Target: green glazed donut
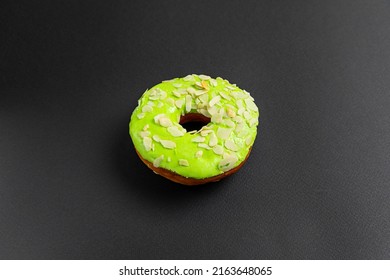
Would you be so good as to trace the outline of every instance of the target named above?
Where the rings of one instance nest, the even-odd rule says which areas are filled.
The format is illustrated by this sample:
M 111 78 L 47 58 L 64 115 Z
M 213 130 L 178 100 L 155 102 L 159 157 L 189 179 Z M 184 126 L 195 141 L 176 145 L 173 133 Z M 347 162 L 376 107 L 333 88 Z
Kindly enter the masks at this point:
M 146 164 L 157 173 L 176 182 L 193 185 L 219 180 L 230 171 L 235 170 L 243 164 L 249 154 L 257 133 L 259 110 L 249 93 L 219 77 L 215 79 L 205 75 L 193 75 L 177 78 L 158 84 L 146 91 L 138 101 L 138 105 L 132 113 L 129 128 L 129 132 L 137 153 Z M 192 131 L 187 131 L 181 124 L 189 120 L 201 121 L 205 124 L 200 130 Z

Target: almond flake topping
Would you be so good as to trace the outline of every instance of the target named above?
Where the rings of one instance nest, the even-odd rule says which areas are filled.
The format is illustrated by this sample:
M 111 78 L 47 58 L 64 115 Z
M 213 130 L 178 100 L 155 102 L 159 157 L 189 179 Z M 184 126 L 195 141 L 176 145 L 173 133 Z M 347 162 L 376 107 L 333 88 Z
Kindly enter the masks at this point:
M 195 157 L 198 158 L 202 157 L 203 153 L 204 152 L 200 150 L 196 152 Z
M 252 141 L 252 137 L 250 136 L 246 138 L 245 142 L 248 147 L 250 145 Z
M 253 118 L 249 120 L 249 126 L 252 127 L 258 123 L 258 122 L 257 118 Z
M 224 125 L 225 124 L 229 127 L 235 128 L 233 127 L 235 127 L 235 123 L 233 121 L 229 119 L 228 119 L 224 121 Z
M 209 105 L 211 107 L 212 107 L 219 102 L 220 102 L 221 98 L 220 96 L 216 96 L 210 100 Z
M 144 137 L 143 140 L 143 144 L 146 150 L 146 151 L 150 151 L 152 148 L 152 139 L 148 137 Z
M 179 161 L 178 162 L 180 166 L 183 166 L 188 167 L 189 166 L 189 162 L 185 159 L 179 159 Z
M 155 167 L 159 167 L 164 158 L 164 155 L 162 155 L 160 156 L 153 161 L 153 166 Z
M 201 130 L 200 133 L 202 137 L 203 135 L 203 137 L 207 135 L 208 135 L 208 134 L 213 132 L 214 131 L 210 130 L 204 129 L 206 130 Z
M 201 102 L 203 103 L 207 103 L 208 101 L 208 94 L 203 94 L 198 97 Z
M 150 131 L 142 131 L 140 132 L 139 133 L 140 137 L 143 138 L 149 136 L 150 136 Z
M 177 148 L 176 147 L 176 143 L 172 141 L 168 140 L 160 140 L 160 142 L 164 148 L 171 149 Z
M 196 91 L 193 87 L 188 87 L 187 90 L 188 93 L 192 95 L 193 95 L 197 92 Z
M 180 100 L 176 100 L 175 103 L 176 107 L 180 109 L 181 109 L 184 103 L 184 100 L 182 99 L 178 99 Z
M 172 121 L 169 118 L 165 117 L 160 117 L 159 120 L 158 119 L 160 125 L 164 127 L 169 127 L 173 125 Z
M 225 99 L 228 100 L 232 99 L 227 95 L 227 94 L 221 91 L 221 92 L 218 93 Z
M 216 113 L 212 115 L 211 118 L 211 122 L 216 123 L 220 123 L 222 122 L 222 118 L 223 118 L 221 114 L 220 113 Z
M 145 116 L 145 114 L 143 113 L 139 113 L 138 115 L 137 113 L 137 118 L 140 119 L 144 118 Z
M 198 147 L 203 148 L 209 150 L 211 149 L 211 147 L 204 143 L 200 143 L 199 142 Z
M 229 128 L 218 127 L 217 132 L 217 137 L 224 140 L 228 138 L 229 138 L 230 134 L 231 134 L 232 130 L 233 129 Z
M 146 106 L 142 107 L 142 111 L 143 113 L 152 112 L 153 110 L 153 108 L 149 105 L 144 105 Z
M 191 140 L 193 142 L 200 143 L 205 141 L 205 137 L 199 136 L 196 137 Z
M 225 142 L 225 147 L 230 150 L 233 151 L 238 151 L 238 147 L 232 140 L 228 139 Z
M 175 126 L 170 126 L 172 127 L 168 127 L 167 129 L 170 134 L 175 137 L 179 137 L 184 136 L 185 132 L 184 132 L 177 127 Z
M 193 75 L 188 75 L 182 79 L 185 81 L 190 82 L 191 82 L 195 81 L 195 77 L 194 79 Z
M 210 79 L 210 84 L 215 87 L 218 85 L 217 81 L 214 79 Z
M 160 142 L 161 138 L 157 135 L 153 135 L 153 137 L 152 137 L 154 141 L 159 142 Z
M 187 95 L 185 99 L 186 109 L 186 111 L 187 113 L 191 111 L 192 104 L 192 100 L 191 96 Z
M 235 163 L 239 160 L 235 154 L 231 154 L 229 155 L 224 156 L 224 157 L 220 162 L 218 166 L 220 170 L 225 171 L 227 171 L 233 168 Z
M 201 74 L 200 76 L 199 74 L 199 78 L 202 80 L 207 80 L 211 79 L 211 77 L 206 75 Z
M 247 98 L 246 100 L 245 98 L 245 101 L 246 107 L 253 111 L 257 112 L 258 110 L 258 109 L 254 102 L 251 100 Z
M 213 152 L 218 155 L 222 155 L 224 151 L 223 147 L 219 145 L 217 145 L 213 147 Z
M 227 108 L 227 113 L 228 117 L 233 118 L 237 115 L 236 114 L 234 110 L 230 108 Z
M 215 146 L 216 144 L 217 146 L 218 140 L 218 139 L 214 133 L 213 132 L 210 136 L 209 145 L 211 147 Z
M 173 98 L 167 98 L 166 101 L 169 105 L 174 106 L 174 102 Z

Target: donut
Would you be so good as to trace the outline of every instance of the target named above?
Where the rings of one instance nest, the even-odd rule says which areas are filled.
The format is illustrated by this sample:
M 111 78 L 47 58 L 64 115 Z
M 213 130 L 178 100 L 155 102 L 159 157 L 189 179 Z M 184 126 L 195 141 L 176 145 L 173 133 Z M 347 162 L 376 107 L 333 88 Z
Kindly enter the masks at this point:
M 197 185 L 217 181 L 238 171 L 248 158 L 257 134 L 259 111 L 252 96 L 246 91 L 220 77 L 215 78 L 205 75 L 197 75 L 193 74 L 180 78 L 176 78 L 162 82 L 145 91 L 138 101 L 138 105 L 132 113 L 129 125 L 129 133 L 137 154 L 146 165 L 156 173 L 172 181 L 185 185 Z M 184 128 L 198 124 L 197 128 L 192 130 Z

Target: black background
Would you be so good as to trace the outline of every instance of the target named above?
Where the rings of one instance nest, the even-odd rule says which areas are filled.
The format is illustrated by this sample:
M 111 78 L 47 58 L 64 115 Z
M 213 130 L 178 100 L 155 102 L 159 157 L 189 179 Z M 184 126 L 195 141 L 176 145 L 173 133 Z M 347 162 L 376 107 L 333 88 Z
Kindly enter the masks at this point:
M 25 1 L 1 1 L 0 86 L 0 259 L 238 259 L 361 259 L 390 258 L 390 5 L 388 1 L 345 1 Z M 259 132 L 250 159 L 238 173 L 218 183 L 189 188 L 174 184 L 152 173 L 137 158 L 128 135 L 129 117 L 144 90 L 163 80 L 192 73 L 220 76 L 251 92 L 261 110 Z

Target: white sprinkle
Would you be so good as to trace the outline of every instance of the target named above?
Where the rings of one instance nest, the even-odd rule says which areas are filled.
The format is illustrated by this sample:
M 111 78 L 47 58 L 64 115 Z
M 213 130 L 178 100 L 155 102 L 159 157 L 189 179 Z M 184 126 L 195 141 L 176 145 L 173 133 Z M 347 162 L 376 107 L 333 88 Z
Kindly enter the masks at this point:
M 208 146 L 208 145 L 204 143 L 200 143 L 199 142 L 198 147 L 203 148 L 209 150 L 212 148 Z
M 164 148 L 171 149 L 177 148 L 176 147 L 176 143 L 172 141 L 168 140 L 160 140 L 160 142 Z
M 205 141 L 205 137 L 199 136 L 198 136 L 194 138 L 190 141 L 193 142 L 200 143 Z
M 176 88 L 180 88 L 182 85 L 183 84 L 177 83 L 173 83 L 173 86 Z
M 230 150 L 233 151 L 238 151 L 238 147 L 232 140 L 228 139 L 225 142 L 225 147 Z
M 138 115 L 137 113 L 137 118 L 140 119 L 144 118 L 145 114 L 143 113 L 139 113 Z
M 149 124 L 146 124 L 143 128 L 144 132 L 145 131 L 149 129 Z
M 169 127 L 173 125 L 172 121 L 168 118 L 166 117 L 162 117 L 160 118 L 159 119 L 159 124 L 164 127 Z
M 210 84 L 215 87 L 218 85 L 217 81 L 214 79 L 210 79 Z
M 245 108 L 240 108 L 237 113 L 238 115 L 242 115 L 245 111 Z
M 182 99 L 178 99 L 180 100 L 176 100 L 175 103 L 176 107 L 180 109 L 181 109 L 184 103 L 184 100 Z
M 218 139 L 214 133 L 213 132 L 210 136 L 209 145 L 211 147 L 215 146 L 216 144 L 217 146 L 218 140 Z
M 200 150 L 196 152 L 195 157 L 198 158 L 202 157 L 203 153 L 204 152 Z
M 211 77 L 206 75 L 201 74 L 200 76 L 199 74 L 199 78 L 202 80 L 207 80 L 211 79 Z
M 154 141 L 159 142 L 161 141 L 161 138 L 157 135 L 153 135 L 153 137 L 152 137 Z
M 167 160 L 167 162 L 171 162 L 171 157 L 168 157 Z
M 144 137 L 143 140 L 143 144 L 146 150 L 146 151 L 150 151 L 152 147 L 152 139 L 148 137 Z
M 217 132 L 217 137 L 224 140 L 228 138 L 229 137 L 231 132 L 233 131 L 231 130 L 233 129 L 229 128 L 218 127 Z
M 142 109 L 143 114 L 144 113 L 148 112 L 152 112 L 153 110 L 154 109 L 150 106 L 149 105 L 145 105 Z
M 140 137 L 143 138 L 149 136 L 150 136 L 150 131 L 142 131 L 140 132 L 139 133 Z
M 153 166 L 155 167 L 159 167 L 161 163 L 164 158 L 164 155 L 162 155 L 160 156 L 153 161 Z
M 175 137 L 179 137 L 184 136 L 185 133 L 177 127 L 175 126 L 170 126 L 172 127 L 168 127 L 168 129 L 167 129 L 170 134 Z
M 191 111 L 192 101 L 192 100 L 191 96 L 187 95 L 185 99 L 186 105 L 186 111 L 187 113 Z
M 222 146 L 218 145 L 213 147 L 213 152 L 218 155 L 222 155 L 224 150 Z
M 219 102 L 220 102 L 221 98 L 220 96 L 216 96 L 210 100 L 209 105 L 211 107 L 212 107 Z
M 252 137 L 250 136 L 246 138 L 245 142 L 248 147 L 252 142 Z
M 178 163 L 179 163 L 180 166 L 183 166 L 188 167 L 189 165 L 188 161 L 185 159 L 179 159 Z

